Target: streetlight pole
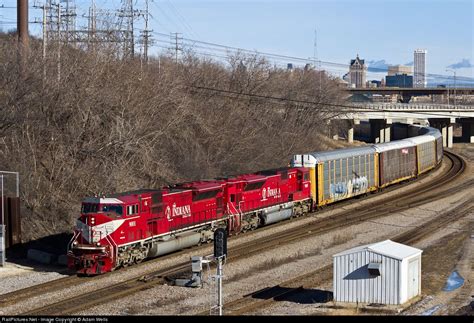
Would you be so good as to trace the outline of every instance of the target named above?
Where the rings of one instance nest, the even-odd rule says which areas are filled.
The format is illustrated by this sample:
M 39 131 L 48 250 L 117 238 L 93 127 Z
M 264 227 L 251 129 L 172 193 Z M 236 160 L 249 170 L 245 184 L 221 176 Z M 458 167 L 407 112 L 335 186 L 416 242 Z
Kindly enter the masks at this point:
M 454 76 L 454 106 L 456 106 L 456 71 L 451 69 L 446 69 L 446 71 L 448 71 L 453 72 Z M 448 97 L 448 106 L 449 104 L 449 95 Z M 449 89 L 448 92 L 449 94 Z
M 454 104 L 456 108 L 456 97 L 457 99 L 456 94 L 456 71 L 452 71 L 454 72 Z

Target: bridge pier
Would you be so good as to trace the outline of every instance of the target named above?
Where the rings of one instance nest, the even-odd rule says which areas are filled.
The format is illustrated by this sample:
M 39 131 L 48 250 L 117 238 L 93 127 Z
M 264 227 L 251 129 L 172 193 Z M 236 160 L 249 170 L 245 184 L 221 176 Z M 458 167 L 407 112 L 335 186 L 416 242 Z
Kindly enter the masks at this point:
M 392 121 L 391 119 L 387 119 L 385 120 L 384 135 L 384 142 L 390 142 L 391 140 L 391 129 Z
M 428 119 L 429 122 L 432 127 L 439 129 L 442 135 L 443 139 L 443 147 L 452 148 L 453 146 L 453 127 L 455 123 L 455 118 L 441 118 L 439 119 Z
M 470 143 L 474 143 L 474 118 L 463 118 L 462 120 L 461 118 L 462 132 L 462 141 L 465 142 Z
M 353 143 L 354 137 L 354 131 L 355 125 L 359 125 L 360 124 L 360 120 L 358 119 L 353 119 L 355 120 L 351 120 L 349 125 L 348 134 L 347 138 L 349 143 Z
M 390 128 L 392 121 L 389 119 L 370 119 L 371 139 L 374 143 L 379 143 L 390 142 L 391 132 L 391 126 Z

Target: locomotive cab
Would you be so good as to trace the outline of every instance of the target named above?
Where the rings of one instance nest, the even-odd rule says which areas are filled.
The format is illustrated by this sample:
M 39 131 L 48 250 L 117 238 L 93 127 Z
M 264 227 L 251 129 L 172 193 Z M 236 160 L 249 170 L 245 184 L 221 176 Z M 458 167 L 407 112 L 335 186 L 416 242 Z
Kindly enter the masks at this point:
M 111 235 L 124 220 L 122 220 L 124 209 L 123 203 L 119 200 L 115 199 L 95 198 L 88 198 L 82 202 L 81 216 L 77 220 L 73 237 L 68 246 L 68 268 L 73 270 L 80 274 L 93 275 L 113 270 L 114 264 L 115 244 Z

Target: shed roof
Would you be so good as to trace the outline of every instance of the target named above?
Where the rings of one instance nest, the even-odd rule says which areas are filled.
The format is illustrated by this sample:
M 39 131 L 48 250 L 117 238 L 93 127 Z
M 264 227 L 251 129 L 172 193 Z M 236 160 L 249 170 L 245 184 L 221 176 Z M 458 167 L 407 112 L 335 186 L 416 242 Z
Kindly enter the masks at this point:
M 340 256 L 367 250 L 382 255 L 401 260 L 422 253 L 423 251 L 419 249 L 402 244 L 390 240 L 386 240 L 377 243 L 364 245 L 353 248 L 334 255 L 332 256 L 335 257 Z

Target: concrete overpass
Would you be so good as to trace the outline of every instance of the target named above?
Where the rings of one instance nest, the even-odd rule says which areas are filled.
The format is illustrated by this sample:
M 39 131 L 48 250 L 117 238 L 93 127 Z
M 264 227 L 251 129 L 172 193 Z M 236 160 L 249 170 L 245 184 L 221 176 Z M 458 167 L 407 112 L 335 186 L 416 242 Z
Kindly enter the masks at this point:
M 456 95 L 474 95 L 474 87 L 468 88 L 437 87 L 435 88 L 405 88 L 385 87 L 380 88 L 347 88 L 344 90 L 352 94 L 375 94 L 384 95 L 397 94 L 401 96 L 404 103 L 408 103 L 412 97 L 416 96 L 439 95 L 443 95 L 454 94 L 454 90 L 456 93 Z
M 335 118 L 348 120 L 348 140 L 353 142 L 354 130 L 354 126 L 360 123 L 361 119 L 370 121 L 371 138 L 375 143 L 382 142 L 389 142 L 391 138 L 392 128 L 393 123 L 400 122 L 410 124 L 418 123 L 423 124 L 429 123 L 429 125 L 439 129 L 443 136 L 443 143 L 445 147 L 452 147 L 453 141 L 453 125 L 459 122 L 462 126 L 462 135 L 463 141 L 474 143 L 474 106 L 461 106 L 426 104 L 400 104 L 382 103 L 374 104 L 352 104 L 353 108 Z

